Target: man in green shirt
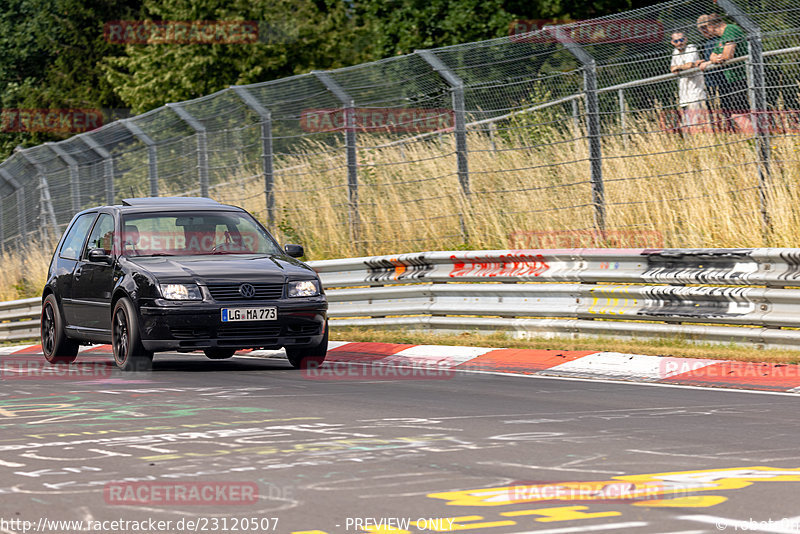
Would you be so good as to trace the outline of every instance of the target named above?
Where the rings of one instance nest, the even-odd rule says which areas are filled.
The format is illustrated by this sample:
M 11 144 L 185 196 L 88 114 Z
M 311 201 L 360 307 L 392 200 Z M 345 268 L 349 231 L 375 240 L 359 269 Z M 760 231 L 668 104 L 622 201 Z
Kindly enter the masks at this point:
M 731 120 L 731 128 L 735 124 L 739 130 L 752 133 L 752 127 L 749 116 L 750 109 L 745 67 L 745 63 L 738 63 L 724 68 L 724 82 L 719 88 L 722 112 Z M 720 38 L 718 42 L 712 51 L 709 61 L 701 62 L 700 69 L 705 70 L 712 64 L 721 66 L 735 57 L 746 56 L 749 52 L 745 34 L 737 24 L 727 23 L 718 15 L 714 14 L 709 16 L 707 24 L 708 32 Z

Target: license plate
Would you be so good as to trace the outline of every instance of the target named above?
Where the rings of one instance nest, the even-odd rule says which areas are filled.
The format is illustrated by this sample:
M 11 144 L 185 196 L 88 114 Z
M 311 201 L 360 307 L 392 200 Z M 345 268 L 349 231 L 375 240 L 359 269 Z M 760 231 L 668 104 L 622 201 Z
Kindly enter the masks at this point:
M 256 321 L 277 320 L 277 307 L 260 307 L 256 308 L 221 308 L 221 322 L 250 321 Z

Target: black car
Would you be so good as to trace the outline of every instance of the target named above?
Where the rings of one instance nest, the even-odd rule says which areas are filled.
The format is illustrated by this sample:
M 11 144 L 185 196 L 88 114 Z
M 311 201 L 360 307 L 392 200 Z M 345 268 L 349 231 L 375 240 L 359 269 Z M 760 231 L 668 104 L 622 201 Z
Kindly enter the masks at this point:
M 283 251 L 274 238 L 245 210 L 204 198 L 162 197 L 123 200 L 122 205 L 106 206 L 84 210 L 75 216 L 55 249 L 43 295 L 41 333 L 44 356 L 52 363 L 74 362 L 80 344 L 111 343 L 116 364 L 123 370 L 149 370 L 155 351 L 174 350 L 184 352 L 203 350 L 210 359 L 230 358 L 236 350 L 250 348 L 285 349 L 290 363 L 295 367 L 324 361 L 328 343 L 327 302 L 317 273 L 296 258 L 305 254 L 301 245 L 286 245 Z

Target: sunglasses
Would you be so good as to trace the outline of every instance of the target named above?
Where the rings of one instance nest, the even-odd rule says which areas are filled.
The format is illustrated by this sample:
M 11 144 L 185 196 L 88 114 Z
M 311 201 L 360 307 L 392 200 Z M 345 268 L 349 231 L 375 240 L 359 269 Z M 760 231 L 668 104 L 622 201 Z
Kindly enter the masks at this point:
M 675 43 L 680 43 L 685 41 L 687 39 L 683 38 L 678 38 L 680 39 L 673 39 L 672 42 Z

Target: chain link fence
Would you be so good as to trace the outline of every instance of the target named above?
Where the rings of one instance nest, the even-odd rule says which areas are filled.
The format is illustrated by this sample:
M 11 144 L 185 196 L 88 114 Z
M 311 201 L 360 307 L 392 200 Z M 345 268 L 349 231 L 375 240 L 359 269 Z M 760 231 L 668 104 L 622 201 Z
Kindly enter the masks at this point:
M 797 139 L 800 132 L 800 7 L 795 0 L 719 0 L 715 3 L 675 0 L 620 14 L 487 41 L 428 50 L 361 65 L 227 89 L 196 100 L 172 104 L 57 142 L 17 151 L 0 166 L 0 241 L 4 250 L 18 249 L 33 240 L 53 241 L 78 210 L 135 196 L 207 196 L 248 208 L 282 240 L 304 243 L 311 259 L 425 250 L 603 246 L 791 246 L 800 224 Z M 741 28 L 733 59 L 707 69 L 670 73 L 673 32 L 680 32 L 702 55 L 721 40 L 702 31 L 708 18 Z M 705 90 L 687 103 L 678 86 L 692 76 L 704 80 Z

